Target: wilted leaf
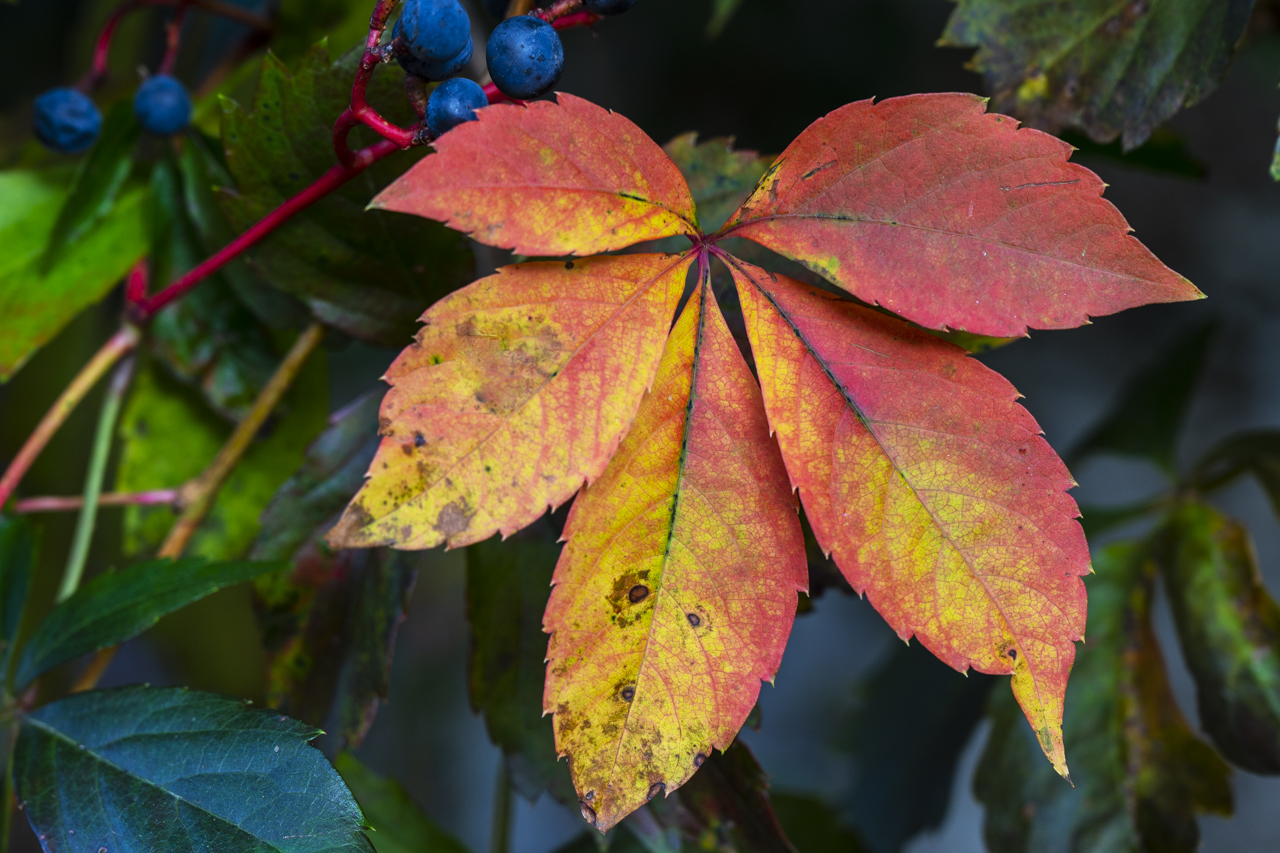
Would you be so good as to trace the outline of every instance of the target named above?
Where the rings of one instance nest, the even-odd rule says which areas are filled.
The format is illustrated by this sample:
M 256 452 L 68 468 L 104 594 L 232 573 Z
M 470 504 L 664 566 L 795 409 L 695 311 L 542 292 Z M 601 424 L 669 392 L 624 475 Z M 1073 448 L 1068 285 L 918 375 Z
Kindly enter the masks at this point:
M 623 248 L 644 241 L 698 233 L 694 202 L 688 186 L 673 162 L 646 134 L 625 118 L 572 95 L 560 93 L 558 103 L 538 100 L 525 106 L 499 105 L 478 111 L 479 121 L 465 123 L 433 143 L 437 153 L 425 158 L 373 200 L 373 206 L 439 220 L 485 244 L 514 249 L 519 254 L 544 256 L 587 255 Z
M 1197 465 L 1191 479 L 1196 487 L 1206 489 L 1227 482 L 1244 473 L 1252 474 L 1266 492 L 1275 512 L 1280 516 L 1280 431 L 1270 430 L 1260 430 L 1237 434 L 1226 439 L 1207 452 Z
M 733 269 L 772 427 L 821 548 L 832 555 L 856 591 L 864 593 L 903 640 L 913 635 L 954 669 L 1013 675 L 1013 688 L 1045 752 L 1060 773 L 1067 775 L 1061 732 L 1063 694 L 1085 619 L 1085 589 L 1078 577 L 1089 572 L 1089 556 L 1074 501 L 1064 493 L 1074 483 L 1007 381 L 955 347 L 888 317 L 735 260 Z
M 1206 352 L 1215 327 L 1211 324 L 1199 327 L 1181 336 L 1126 384 L 1118 396 L 1118 401 L 1099 424 L 1078 443 L 1069 456 L 1073 462 L 1093 453 L 1105 451 L 1148 458 L 1171 476 L 1177 476 L 1177 446 L 1186 412 L 1198 383 Z
M 125 189 L 109 215 L 59 254 L 53 267 L 45 271 L 43 256 L 65 195 L 68 175 L 60 170 L 48 172 L 16 171 L 0 172 L 0 257 L 0 382 L 9 379 L 35 350 L 50 340 L 67 322 L 85 308 L 101 299 L 145 252 L 146 236 L 144 209 L 146 193 L 142 188 Z
M 468 848 L 442 829 L 421 810 L 408 792 L 397 781 L 379 776 L 347 751 L 337 756 L 335 765 L 363 811 L 370 830 L 368 836 L 377 853 L 469 853 Z
M 1098 142 L 1109 142 L 1122 135 L 1126 151 L 1141 145 L 1157 126 L 1183 107 L 1192 105 L 1206 97 L 1224 76 L 1233 52 L 1249 19 L 1254 0 L 1141 0 L 1125 3 L 1097 0 L 1044 4 L 1028 3 L 1023 0 L 960 0 L 940 43 L 948 46 L 979 47 L 972 65 L 985 76 L 999 110 L 1017 115 L 1036 127 L 1055 132 L 1066 126 L 1083 127 Z
M 22 647 L 14 682 L 19 689 L 47 670 L 91 652 L 124 642 L 151 627 L 162 617 L 226 587 L 284 568 L 284 564 L 277 562 L 212 563 L 198 559 L 160 560 L 138 564 L 119 571 L 109 571 L 92 579 L 52 610 Z
M 434 305 L 424 316 L 417 343 L 404 351 L 384 376 L 392 386 L 381 406 L 383 439 L 366 484 L 328 538 L 332 546 L 342 548 L 388 545 L 412 550 L 446 544 L 455 547 L 480 541 L 498 532 L 509 535 L 570 498 L 585 480 L 599 476 L 625 433 L 656 370 L 670 321 L 684 287 L 691 256 L 628 255 L 571 262 L 532 263 L 505 268 Z
M 762 680 L 772 682 L 793 623 L 797 592 L 807 588 L 807 565 L 795 504 L 776 445 L 770 437 L 758 389 L 704 283 L 694 294 L 672 332 L 651 390 L 608 469 L 581 494 L 571 510 L 544 624 L 550 634 L 544 710 L 554 713 L 557 749 L 569 756 L 584 816 L 602 831 L 650 799 L 681 786 L 715 749 L 727 749 L 755 704 Z
M 318 319 L 355 337 L 398 346 L 412 336 L 414 321 L 425 307 L 471 278 L 475 265 L 465 239 L 429 222 L 365 210 L 370 198 L 393 177 L 402 174 L 418 154 L 401 153 L 388 158 L 295 217 L 245 254 L 250 266 L 270 284 L 307 302 Z M 223 135 L 228 164 L 237 185 L 220 196 L 220 206 L 237 232 L 247 229 L 337 164 L 330 133 L 335 119 L 349 103 L 351 80 L 360 54 L 354 53 L 332 63 L 324 42 L 311 50 L 292 75 L 273 55 L 266 57 L 251 111 L 224 100 Z M 389 118 L 409 124 L 400 72 L 389 65 L 376 74 L 370 96 Z
M 1131 235 L 1123 216 L 1101 196 L 1104 184 L 1093 172 L 1067 161 L 1071 146 L 1043 133 L 1019 129 L 1009 117 L 986 113 L 984 100 L 970 94 L 919 95 L 849 104 L 816 121 L 786 149 L 742 208 L 731 218 L 724 233 L 748 238 L 809 267 L 864 301 L 878 304 L 929 329 L 953 328 L 996 337 L 1020 336 L 1029 328 L 1062 328 L 1081 325 L 1092 315 L 1109 314 L 1142 304 L 1190 300 L 1202 296 L 1188 281 L 1167 268 Z
M 1185 659 L 1196 681 L 1201 725 L 1226 758 L 1253 773 L 1280 775 L 1280 608 L 1264 587 L 1247 529 L 1227 519 L 1205 504 L 1188 504 L 1179 508 L 1169 519 L 1158 556 Z
M 542 629 L 543 613 L 550 595 L 552 575 L 561 549 L 549 522 L 542 521 L 504 541 L 490 540 L 470 546 L 467 551 L 467 610 L 472 629 L 468 684 L 473 708 L 483 714 L 490 739 L 503 750 L 515 788 L 532 801 L 548 790 L 560 802 L 571 803 L 576 800 L 567 762 L 558 758 L 551 719 L 542 714 L 547 636 Z
M 1090 588 L 1090 640 L 1082 648 L 1068 693 L 1065 732 L 1073 751 L 1075 788 L 1055 776 L 1036 753 L 1036 745 L 1017 721 L 1018 710 L 1002 690 L 991 696 L 991 733 L 975 779 L 975 794 L 986 807 L 985 838 L 992 853 L 1189 853 L 1198 847 L 1197 812 L 1230 814 L 1232 800 L 1227 767 L 1188 727 L 1169 688 L 1162 656 L 1150 623 L 1151 589 L 1144 546 L 1129 544 L 1107 549 L 1100 557 Z
M 842 798 L 843 810 L 871 851 L 878 853 L 900 853 L 906 841 L 921 832 L 939 827 L 945 818 L 959 758 L 982 717 L 985 700 L 994 679 L 973 672 L 964 677 L 945 666 L 919 645 L 896 645 L 882 664 L 859 687 L 860 702 L 854 715 L 842 729 L 848 732 L 847 743 L 858 769 L 854 784 Z
M 302 371 L 279 410 L 222 487 L 209 515 L 187 551 L 210 559 L 237 559 L 248 550 L 259 530 L 259 517 L 278 488 L 301 465 L 307 445 L 325 426 L 328 408 L 328 375 L 323 354 L 316 354 Z M 232 428 L 215 415 L 192 393 L 152 368 L 140 370 L 124 408 L 119 429 L 122 450 L 117 473 L 117 490 L 124 491 L 177 488 L 200 474 L 216 455 Z M 132 555 L 158 547 L 176 516 L 169 508 L 130 506 L 124 512 L 125 550 Z
M 76 853 L 127 850 L 142 853 L 167 853 L 174 850 L 259 851 L 277 853 L 369 853 L 360 811 L 338 774 L 309 742 L 319 732 L 271 711 L 252 709 L 242 700 L 180 689 L 131 687 L 71 695 L 24 717 L 13 763 L 19 804 L 46 849 Z

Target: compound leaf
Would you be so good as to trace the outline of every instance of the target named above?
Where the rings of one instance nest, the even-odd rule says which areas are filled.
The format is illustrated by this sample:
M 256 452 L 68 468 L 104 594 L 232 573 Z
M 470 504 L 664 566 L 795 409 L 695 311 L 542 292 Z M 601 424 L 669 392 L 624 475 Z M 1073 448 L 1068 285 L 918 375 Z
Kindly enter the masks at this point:
M 734 260 L 732 266 L 772 428 L 819 544 L 904 640 L 913 635 L 944 662 L 956 669 L 1013 675 L 1012 687 L 1055 770 L 1067 775 L 1061 732 L 1063 694 L 1085 620 L 1085 587 L 1078 577 L 1090 572 L 1089 556 L 1074 501 L 1065 493 L 1074 483 L 1008 382 L 957 348 L 892 318 Z
M 373 206 L 439 220 L 485 244 L 514 249 L 519 254 L 540 256 L 587 255 L 623 248 L 644 241 L 698 233 L 693 197 L 678 168 L 656 143 L 630 121 L 585 100 L 561 92 L 558 102 L 540 101 L 523 106 L 497 105 L 478 111 L 479 120 L 463 124 L 433 143 L 437 153 L 425 158 L 373 200 Z
M 715 749 L 727 749 L 755 704 L 763 680 L 773 680 L 794 619 L 797 592 L 807 588 L 807 565 L 795 501 L 766 421 L 759 391 L 705 283 L 694 293 L 671 334 L 653 386 L 608 469 L 581 494 L 571 510 L 544 624 L 550 634 L 544 710 L 554 713 L 557 749 L 568 755 L 584 816 L 602 832 L 659 794 L 681 787 Z
M 404 172 L 416 156 L 410 152 L 391 156 L 298 215 L 245 254 L 251 268 L 272 285 L 306 302 L 318 319 L 353 336 L 380 343 L 399 346 L 412 335 L 414 321 L 424 307 L 467 281 L 475 267 L 465 239 L 433 223 L 366 210 L 369 199 L 393 177 Z M 354 52 L 333 63 L 323 42 L 309 52 L 292 74 L 275 56 L 266 57 L 251 111 L 225 100 L 222 127 L 228 165 L 236 183 L 219 196 L 221 208 L 237 232 L 247 229 L 337 164 L 330 133 L 334 119 L 349 104 L 351 80 L 359 54 Z M 388 66 L 374 79 L 379 82 L 370 96 L 376 105 L 391 104 L 383 114 L 410 124 L 398 71 Z M 397 88 L 402 89 L 394 100 L 387 95 Z
M 380 777 L 349 752 L 338 754 L 335 766 L 359 803 L 371 830 L 369 838 L 378 853 L 469 853 L 468 848 L 441 828 L 424 813 L 403 786 L 397 780 Z
M 1190 853 L 1198 848 L 1197 811 L 1228 815 L 1233 807 L 1228 768 L 1210 747 L 1193 734 L 1176 705 L 1150 619 L 1151 591 L 1144 546 L 1132 543 L 1110 547 L 1098 557 L 1097 574 L 1090 584 L 1090 642 L 1082 647 L 1069 690 L 1064 728 L 1075 757 L 1074 789 L 1055 776 L 1036 753 L 1036 743 L 1017 722 L 1018 709 L 1003 690 L 993 694 L 990 709 L 993 727 L 974 781 L 975 794 L 986 807 L 985 838 L 992 853 Z
M 1024 0 L 959 0 L 940 45 L 978 47 L 972 66 L 985 76 L 999 110 L 1017 115 L 1035 126 L 1054 133 L 1068 125 L 1082 127 L 1095 141 L 1109 142 L 1121 136 L 1126 151 L 1145 143 L 1155 128 L 1184 106 L 1191 106 L 1211 93 L 1223 76 L 1250 17 L 1254 0 L 1144 0 L 1128 3 L 1094 0 L 1064 3 L 1029 3 Z
M 159 560 L 138 564 L 119 571 L 109 571 L 94 578 L 53 609 L 23 646 L 14 681 L 19 689 L 43 672 L 88 653 L 123 642 L 143 632 L 163 617 L 221 589 L 284 568 L 280 562 L 249 562 L 213 563 L 198 558 L 175 561 Z
M 136 687 L 75 694 L 39 709 L 23 719 L 13 764 L 19 803 L 46 850 L 80 853 L 125 850 L 148 853 L 188 850 L 272 853 L 368 853 L 372 849 L 364 835 L 362 814 L 347 788 L 320 751 L 307 744 L 319 731 L 271 711 L 254 709 L 241 700 L 183 689 Z
M 382 440 L 367 482 L 328 537 L 335 548 L 387 545 L 407 549 L 427 549 L 443 543 L 457 547 L 521 529 L 552 507 L 565 503 L 584 482 L 599 475 L 623 437 L 657 368 L 665 336 L 684 286 L 692 256 L 640 254 L 564 262 L 540 262 L 507 267 L 437 303 L 424 315 L 417 342 L 401 354 L 384 377 L 393 386 L 381 404 Z
M 1263 586 L 1250 536 L 1244 527 L 1227 519 L 1205 504 L 1187 504 L 1174 511 L 1162 536 L 1162 548 L 1157 552 L 1183 653 L 1196 682 L 1201 725 L 1226 758 L 1245 769 L 1258 774 L 1280 775 L 1280 608 Z
M 955 328 L 976 334 L 1003 337 L 1019 336 L 1029 328 L 1064 328 L 1085 324 L 1091 315 L 1109 314 L 1138 305 L 1200 298 L 1199 290 L 1165 266 L 1132 236 L 1121 213 L 1101 197 L 1104 184 L 1094 173 L 1069 161 L 1070 145 L 1000 115 L 986 113 L 984 99 L 965 94 L 919 95 L 849 104 L 816 121 L 787 148 L 722 233 L 748 238 L 801 263 L 865 301 L 874 303 L 930 329 Z

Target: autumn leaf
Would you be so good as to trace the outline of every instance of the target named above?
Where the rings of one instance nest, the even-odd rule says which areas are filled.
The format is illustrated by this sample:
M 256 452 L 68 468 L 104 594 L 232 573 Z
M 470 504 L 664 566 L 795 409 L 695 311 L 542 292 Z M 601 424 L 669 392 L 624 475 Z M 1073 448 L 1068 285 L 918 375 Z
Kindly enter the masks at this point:
M 1068 162 L 1071 146 L 1036 130 L 1021 130 L 1008 117 L 985 113 L 985 101 L 971 94 L 918 95 L 848 104 L 814 123 L 783 153 L 722 233 L 746 237 L 805 265 L 857 296 L 931 329 L 956 328 L 976 334 L 1004 337 L 1023 335 L 1028 328 L 1068 328 L 1136 305 L 1189 300 L 1202 295 L 1186 280 L 1166 267 L 1129 234 L 1129 226 L 1114 206 L 1101 198 L 1104 182 L 1084 167 Z
M 401 354 L 384 377 L 393 386 L 382 404 L 383 439 L 370 470 L 371 477 L 328 538 L 333 547 L 365 547 L 382 544 L 419 549 L 446 543 L 453 548 L 480 541 L 497 532 L 509 535 L 570 498 L 586 480 L 599 476 L 625 433 L 656 370 L 670 321 L 684 287 L 691 255 L 630 255 L 507 267 L 437 303 L 426 315 L 416 344 Z
M 806 589 L 807 566 L 795 504 L 774 442 L 770 439 L 758 390 L 705 284 L 695 292 L 672 333 L 652 389 L 607 471 L 576 500 L 564 532 L 565 541 L 543 627 L 551 634 L 544 710 L 554 714 L 558 750 L 569 757 L 584 816 L 602 832 L 650 799 L 682 785 L 715 749 L 726 750 L 756 702 L 762 680 L 773 680 L 794 618 L 797 591 Z
M 768 412 L 789 472 L 823 551 L 831 553 L 855 590 L 864 594 L 904 640 L 914 635 L 939 658 L 956 669 L 1013 674 L 1013 688 L 1048 757 L 1063 776 L 1067 773 L 1061 733 L 1062 697 L 1085 619 L 1085 589 L 1078 577 L 1090 571 L 1089 555 L 1074 502 L 1065 493 L 1074 483 L 1007 381 L 957 348 L 898 321 L 735 260 L 731 262 Z

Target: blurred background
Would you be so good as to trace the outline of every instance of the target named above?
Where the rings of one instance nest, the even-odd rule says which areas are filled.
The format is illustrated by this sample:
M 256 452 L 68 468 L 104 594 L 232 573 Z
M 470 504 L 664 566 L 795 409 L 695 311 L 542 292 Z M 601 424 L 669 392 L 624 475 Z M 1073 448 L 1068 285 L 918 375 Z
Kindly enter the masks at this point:
M 1169 125 L 1198 176 L 1151 170 L 1095 150 L 1076 156 L 1111 184 L 1106 196 L 1124 212 L 1140 240 L 1208 295 L 1206 302 L 1137 309 L 1072 331 L 1042 332 L 980 358 L 1014 382 L 1055 448 L 1064 454 L 1117 401 L 1126 381 L 1183 331 L 1214 318 L 1217 324 L 1180 453 L 1189 461 L 1224 435 L 1255 427 L 1280 427 L 1280 189 L 1268 175 L 1280 106 L 1280 37 L 1262 8 L 1223 85 L 1203 103 L 1179 113 Z M 970 51 L 934 47 L 953 6 L 944 0 L 746 0 L 718 39 L 705 36 L 712 0 L 642 0 L 628 15 L 565 34 L 566 71 L 559 88 L 625 114 L 660 142 L 691 129 L 704 137 L 735 136 L 737 146 L 775 154 L 817 117 L 852 100 L 932 91 L 983 91 L 981 78 L 963 69 Z M 498 756 L 466 694 L 465 565 L 460 553 L 425 554 L 409 617 L 401 631 L 390 698 L 360 753 L 376 770 L 400 778 L 432 816 L 477 851 L 487 849 Z M 762 690 L 762 728 L 743 734 L 780 791 L 813 792 L 845 810 L 863 772 L 850 747 L 861 679 L 894 648 L 894 636 L 865 602 L 830 591 L 798 620 L 775 686 Z M 104 683 L 182 684 L 255 698 L 264 697 L 263 658 L 247 589 L 240 587 L 191 607 L 125 648 Z M 27 133 L 31 98 L 50 86 L 67 84 L 83 73 L 97 29 L 113 4 L 96 0 L 22 0 L 0 6 L 0 150 L 12 163 Z M 114 297 L 78 318 L 0 390 L 0 461 L 10 458 L 59 390 L 114 328 L 120 307 Z M 1280 781 L 1236 771 L 1237 817 L 1203 819 L 1204 849 L 1222 853 L 1280 850 Z M 970 776 L 986 733 L 980 726 L 963 751 L 942 826 L 908 844 L 911 853 L 980 851 L 982 812 L 970 793 Z M 97 406 L 91 397 L 45 453 L 23 486 L 26 495 L 79 493 Z M 1154 466 L 1104 456 L 1075 469 L 1078 502 L 1089 507 L 1120 506 L 1156 493 L 1167 486 Z M 1280 529 L 1260 488 L 1246 479 L 1220 496 L 1219 506 L 1251 527 L 1271 594 L 1280 596 Z M 550 852 L 583 830 L 580 817 L 546 797 L 516 807 L 515 853 Z M 331 407 L 341 408 L 373 384 L 396 353 L 356 344 L 329 351 Z M 142 16 L 122 36 L 116 78 L 129 85 L 132 64 L 154 63 L 162 51 L 153 19 Z M 1183 714 L 1196 721 L 1194 694 L 1163 604 L 1157 620 Z M 56 578 L 75 519 L 44 515 L 43 578 Z M 105 509 L 90 566 L 99 570 L 120 560 L 120 510 Z M 334 53 L 361 40 L 370 2 L 335 18 Z M 185 57 L 195 71 L 215 61 L 229 31 L 210 33 L 209 55 Z M 477 9 L 472 18 L 480 28 L 492 21 Z M 876 754 L 892 762 L 891 744 Z

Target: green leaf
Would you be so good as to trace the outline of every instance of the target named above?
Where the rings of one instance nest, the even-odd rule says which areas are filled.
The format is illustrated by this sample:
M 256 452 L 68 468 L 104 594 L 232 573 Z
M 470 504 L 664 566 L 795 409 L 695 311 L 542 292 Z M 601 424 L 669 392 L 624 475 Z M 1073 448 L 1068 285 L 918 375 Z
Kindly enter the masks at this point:
M 712 0 L 712 15 L 707 27 L 707 37 L 716 39 L 723 31 L 733 16 L 741 5 L 744 0 Z
M 542 630 L 542 618 L 550 593 L 552 574 L 561 550 L 549 521 L 543 520 L 504 541 L 488 540 L 467 548 L 467 603 L 471 629 L 469 684 L 472 707 L 484 715 L 489 737 L 506 755 L 514 786 L 531 801 L 547 790 L 562 803 L 577 801 L 567 763 L 558 759 L 551 718 L 541 713 L 548 637 Z
M 64 853 L 99 853 L 103 850 L 160 853 L 177 850 L 264 853 L 369 853 L 361 812 L 343 782 L 319 751 L 307 743 L 319 732 L 272 711 L 253 709 L 241 700 L 182 689 L 131 687 L 71 695 L 25 717 L 16 747 L 14 768 L 20 805 L 46 850 Z
M 917 833 L 940 826 L 947 812 L 955 771 L 960 755 L 980 721 L 993 678 L 973 671 L 964 676 L 944 664 L 919 644 L 895 644 L 887 659 L 859 686 L 859 706 L 844 729 L 850 733 L 847 745 L 860 771 L 844 799 L 843 810 L 869 849 L 880 853 L 896 853 Z
M 1170 690 L 1162 658 L 1150 621 L 1152 589 L 1149 557 L 1144 546 L 1132 543 L 1105 549 L 1093 563 L 1097 574 L 1090 581 L 1089 641 L 1080 647 L 1066 696 L 1064 736 L 1071 754 L 1074 789 L 1047 765 L 1010 692 L 995 690 L 988 707 L 993 727 L 974 781 L 975 794 L 986 807 L 985 836 L 991 853 L 1189 853 L 1198 847 L 1197 811 L 1229 815 L 1232 803 L 1228 769 L 1215 752 L 1191 732 Z
M 1207 349 L 1215 327 L 1209 324 L 1194 329 L 1178 338 L 1153 361 L 1142 369 L 1126 384 L 1113 408 L 1068 454 L 1068 463 L 1073 466 L 1089 454 L 1107 452 L 1148 458 L 1173 478 L 1177 476 L 1177 446 L 1185 414 L 1196 388 Z
M 1262 582 L 1251 539 L 1245 527 L 1227 519 L 1207 505 L 1191 503 L 1178 508 L 1169 519 L 1158 554 L 1183 653 L 1196 682 L 1201 725 L 1225 757 L 1246 770 L 1261 774 L 1280 775 L 1280 607 L 1268 594 Z
M 715 138 L 699 143 L 695 132 L 689 132 L 673 138 L 663 148 L 679 168 L 686 180 L 695 202 L 699 222 L 706 234 L 717 232 L 755 188 L 774 158 L 760 155 L 753 150 L 734 150 L 732 137 Z
M 3 650 L 4 664 L 0 668 L 0 681 L 7 675 L 12 643 L 18 634 L 25 609 L 38 550 L 38 534 L 28 519 L 0 514 L 0 646 Z
M 1080 127 L 1099 143 L 1121 138 L 1125 151 L 1143 145 L 1154 129 L 1181 108 L 1195 104 L 1212 92 L 1224 75 L 1251 13 L 1253 0 L 1143 0 L 1127 3 L 1098 0 L 1046 4 L 1012 0 L 960 0 L 939 44 L 946 46 L 979 48 L 971 66 L 984 75 L 995 99 L 994 111 L 1013 114 L 1036 127 L 1054 132 L 1066 126 Z
M 109 216 L 117 203 L 121 192 L 132 171 L 134 164 L 133 153 L 142 130 L 136 120 L 131 99 L 123 99 L 108 112 L 99 138 L 92 149 L 80 164 L 50 236 L 43 261 L 47 265 L 53 263 L 71 243 L 79 239 L 96 223 Z
M 124 190 L 107 218 L 99 222 L 57 256 L 52 268 L 44 269 L 43 258 L 70 179 L 64 169 L 45 171 L 0 171 L 0 262 L 0 381 L 4 381 L 17 371 L 33 351 L 48 341 L 78 312 L 101 299 L 145 252 L 146 234 L 144 211 L 145 189 L 135 187 Z
M 324 355 L 318 352 L 305 366 L 278 410 L 223 486 L 206 521 L 191 542 L 188 553 L 214 560 L 238 559 L 248 551 L 259 531 L 259 517 L 277 490 L 301 466 L 308 444 L 323 430 L 327 419 L 328 381 Z M 138 491 L 179 487 L 201 473 L 217 454 L 232 428 L 213 414 L 197 396 L 149 365 L 139 371 L 122 416 L 119 434 L 123 445 L 117 473 L 117 491 Z M 158 546 L 176 517 L 168 507 L 130 507 L 124 513 L 126 553 L 137 554 Z
M 1261 430 L 1242 433 L 1229 437 L 1208 451 L 1197 464 L 1190 479 L 1190 485 L 1205 491 L 1220 486 L 1245 473 L 1252 474 L 1266 492 L 1276 514 L 1280 517 L 1280 431 Z
M 301 57 L 319 38 L 326 38 L 342 51 L 362 45 L 367 37 L 371 7 L 366 0 L 280 0 L 276 31 L 271 50 L 288 61 Z
M 165 616 L 226 587 L 284 568 L 281 562 L 210 563 L 202 558 L 176 560 L 156 560 L 101 574 L 82 586 L 76 593 L 53 609 L 23 646 L 14 682 L 20 689 L 43 672 L 96 650 L 119 644 L 140 634 Z
M 250 265 L 270 284 L 305 301 L 320 320 L 356 337 L 379 343 L 403 344 L 415 333 L 417 319 L 428 305 L 473 278 L 474 262 L 465 238 L 423 218 L 364 209 L 375 194 L 414 162 L 421 152 L 404 152 L 391 156 L 297 216 L 247 253 Z M 354 53 L 332 63 L 324 42 L 311 50 L 292 75 L 273 55 L 265 59 L 252 111 L 224 100 L 223 137 L 229 167 L 237 185 L 219 196 L 221 208 L 235 229 L 244 231 L 337 164 L 330 139 L 333 122 L 349 102 L 350 82 L 359 56 Z M 403 76 L 395 66 L 384 66 L 376 77 L 369 97 L 391 118 L 407 125 L 414 120 L 403 95 Z
M 798 853 L 862 853 L 867 849 L 854 831 L 845 825 L 835 810 L 830 805 L 810 796 L 775 792 L 771 796 L 774 810 L 788 837 Z
M 378 776 L 350 753 L 344 752 L 338 755 L 334 764 L 358 802 L 372 831 L 369 837 L 377 853 L 467 853 L 467 848 L 428 817 L 399 782 Z

